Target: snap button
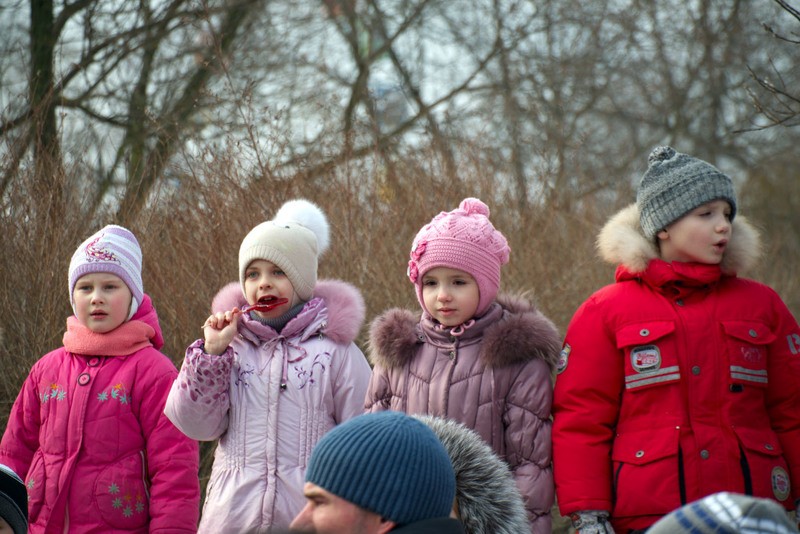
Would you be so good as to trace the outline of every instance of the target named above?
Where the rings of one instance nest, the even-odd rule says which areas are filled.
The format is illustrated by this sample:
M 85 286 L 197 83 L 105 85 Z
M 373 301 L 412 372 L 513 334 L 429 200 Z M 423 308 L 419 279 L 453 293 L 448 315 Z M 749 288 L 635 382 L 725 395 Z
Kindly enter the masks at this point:
M 765 444 L 764 447 L 766 450 L 770 451 L 774 450 L 774 446 L 770 444 Z
M 693 366 L 691 370 L 691 372 L 695 375 L 699 375 L 701 371 L 701 370 L 699 366 Z
M 449 353 L 450 358 L 454 358 L 456 356 L 456 352 L 453 350 L 452 349 Z
M 650 331 L 648 329 L 644 328 L 639 331 L 640 336 L 645 337 L 649 335 L 650 333 Z
M 752 328 L 749 332 L 750 337 L 755 338 L 757 337 L 757 332 L 753 329 Z
M 702 459 L 707 459 L 711 456 L 710 455 L 709 451 L 705 450 L 706 449 L 700 451 L 700 455 Z
M 83 373 L 78 376 L 77 383 L 82 386 L 86 386 L 90 382 L 91 378 L 89 374 L 87 373 Z
M 678 299 L 677 301 L 676 299 L 676 305 L 680 306 L 680 307 L 684 306 L 684 303 L 682 299 Z
M 641 458 L 643 457 L 645 453 L 643 450 L 640 450 L 636 452 L 635 455 L 637 458 Z
M 97 357 L 94 357 L 89 360 L 88 365 L 91 367 L 95 367 L 99 365 L 100 361 L 101 360 Z

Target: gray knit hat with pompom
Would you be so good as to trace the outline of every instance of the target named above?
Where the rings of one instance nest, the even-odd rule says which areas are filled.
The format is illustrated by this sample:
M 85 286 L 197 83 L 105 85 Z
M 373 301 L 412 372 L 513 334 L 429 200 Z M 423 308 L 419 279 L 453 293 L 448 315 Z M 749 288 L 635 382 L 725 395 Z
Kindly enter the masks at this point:
M 679 152 L 668 146 L 654 148 L 648 158 L 649 168 L 642 177 L 637 193 L 637 204 L 640 214 L 640 224 L 647 239 L 654 239 L 658 232 L 690 211 L 710 201 L 721 199 L 725 200 L 731 205 L 731 221 L 735 216 L 737 209 L 735 193 L 731 178 L 707 162 Z

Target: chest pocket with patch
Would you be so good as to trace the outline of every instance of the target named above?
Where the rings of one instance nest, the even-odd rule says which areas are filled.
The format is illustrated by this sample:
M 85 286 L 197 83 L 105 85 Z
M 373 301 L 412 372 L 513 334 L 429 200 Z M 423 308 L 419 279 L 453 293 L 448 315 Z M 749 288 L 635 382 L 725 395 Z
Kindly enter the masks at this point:
M 728 357 L 731 383 L 762 387 L 766 387 L 768 383 L 767 365 L 768 357 L 768 345 L 777 338 L 764 324 L 744 321 L 723 321 L 722 324 L 726 339 L 726 350 Z
M 616 333 L 617 348 L 624 352 L 625 362 L 625 386 L 627 391 L 637 391 L 679 381 L 680 377 L 677 350 L 674 337 L 675 325 L 673 321 L 649 321 L 627 325 L 619 329 Z

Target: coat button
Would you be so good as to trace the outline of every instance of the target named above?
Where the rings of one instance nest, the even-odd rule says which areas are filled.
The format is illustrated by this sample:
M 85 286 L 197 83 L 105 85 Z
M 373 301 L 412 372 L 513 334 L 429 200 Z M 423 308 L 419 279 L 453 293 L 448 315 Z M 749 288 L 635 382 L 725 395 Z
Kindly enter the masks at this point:
M 94 367 L 98 366 L 100 362 L 100 358 L 96 357 L 94 357 L 89 360 L 88 364 L 90 367 Z
M 766 444 L 765 443 L 764 448 L 769 451 L 773 451 L 774 450 L 774 446 L 770 444 Z
M 639 333 L 641 335 L 639 336 L 645 337 L 649 335 L 650 333 L 650 331 L 648 329 L 644 328 L 645 329 L 641 329 Z
M 91 376 L 87 373 L 82 373 L 78 376 L 77 383 L 82 386 L 86 386 L 91 380 Z
M 752 328 L 749 332 L 750 337 L 755 338 L 757 337 L 757 332 L 753 329 Z
M 700 451 L 700 455 L 702 459 L 707 459 L 711 456 L 710 455 L 709 451 L 704 449 Z
M 695 375 L 699 375 L 701 371 L 701 370 L 700 366 L 693 366 L 691 370 L 691 372 Z
M 676 305 L 680 306 L 680 307 L 684 306 L 684 301 L 682 299 L 678 299 L 677 301 L 676 299 Z
M 451 350 L 449 353 L 449 357 L 452 359 L 455 358 L 456 354 L 455 350 Z
M 640 450 L 635 453 L 636 458 L 642 458 L 645 454 L 646 453 L 642 450 Z

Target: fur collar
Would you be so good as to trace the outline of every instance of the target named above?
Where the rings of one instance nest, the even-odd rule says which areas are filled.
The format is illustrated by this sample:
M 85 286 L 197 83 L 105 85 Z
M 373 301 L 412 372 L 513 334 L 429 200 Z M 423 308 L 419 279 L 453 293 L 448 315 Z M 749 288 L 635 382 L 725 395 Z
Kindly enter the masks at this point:
M 561 346 L 559 334 L 555 325 L 536 308 L 533 303 L 521 296 L 498 295 L 497 302 L 504 311 L 501 319 L 486 327 L 480 347 L 480 358 L 488 366 L 499 367 L 526 362 L 537 358 L 546 362 L 552 370 Z M 368 354 L 371 363 L 388 368 L 403 367 L 413 358 L 417 348 L 424 340 L 419 324 L 419 316 L 401 308 L 393 308 L 374 319 L 370 327 Z
M 359 290 L 350 284 L 339 280 L 318 280 L 313 292 L 312 298 L 321 298 L 325 303 L 327 310 L 327 321 L 322 330 L 325 335 L 336 343 L 348 344 L 356 339 L 364 322 L 366 310 L 363 298 Z M 229 310 L 235 307 L 241 307 L 247 304 L 239 282 L 231 282 L 225 286 L 217 293 L 212 302 L 212 313 Z
M 421 421 L 434 431 L 450 457 L 456 477 L 456 497 L 460 519 L 466 531 L 472 534 L 517 534 L 531 531 L 523 501 L 507 464 L 496 455 L 489 445 L 484 442 L 480 435 L 458 422 L 439 417 L 427 415 L 415 415 L 414 417 Z
M 622 265 L 632 273 L 640 273 L 645 271 L 650 260 L 658 258 L 659 254 L 657 246 L 643 235 L 639 221 L 639 213 L 636 204 L 631 204 L 612 217 L 602 229 L 598 236 L 596 244 L 601 257 L 609 263 Z M 743 274 L 753 269 L 761 254 L 761 240 L 758 232 L 745 217 L 737 215 L 734 220 L 731 237 L 720 265 L 722 272 L 726 274 Z

